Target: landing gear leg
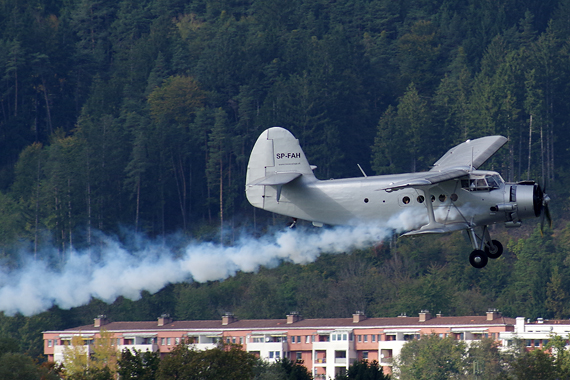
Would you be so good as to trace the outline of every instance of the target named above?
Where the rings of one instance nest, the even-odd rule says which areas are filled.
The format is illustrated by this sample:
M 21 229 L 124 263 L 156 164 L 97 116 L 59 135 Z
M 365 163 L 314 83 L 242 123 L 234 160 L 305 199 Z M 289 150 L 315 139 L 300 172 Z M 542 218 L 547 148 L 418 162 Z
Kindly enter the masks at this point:
M 491 240 L 487 225 L 481 227 L 472 227 L 468 229 L 470 239 L 474 250 L 470 255 L 469 260 L 472 266 L 476 268 L 482 268 L 486 266 L 489 258 L 494 259 L 500 257 L 503 252 L 503 246 L 498 240 Z M 477 232 L 475 228 L 481 229 Z
M 297 218 L 293 218 L 292 222 L 289 223 L 288 228 L 293 229 L 295 229 L 297 222 Z

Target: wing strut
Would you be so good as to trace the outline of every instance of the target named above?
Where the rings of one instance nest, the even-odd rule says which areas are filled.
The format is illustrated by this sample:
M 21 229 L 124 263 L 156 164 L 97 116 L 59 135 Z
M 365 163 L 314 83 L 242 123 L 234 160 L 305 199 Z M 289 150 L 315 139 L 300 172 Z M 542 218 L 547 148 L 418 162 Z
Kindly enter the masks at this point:
M 422 191 L 423 191 L 428 214 L 428 224 L 421 227 L 419 231 L 425 230 L 429 230 L 444 229 L 446 225 L 436 222 L 435 218 L 432 200 L 432 196 L 430 190 L 432 186 L 421 186 L 417 188 Z

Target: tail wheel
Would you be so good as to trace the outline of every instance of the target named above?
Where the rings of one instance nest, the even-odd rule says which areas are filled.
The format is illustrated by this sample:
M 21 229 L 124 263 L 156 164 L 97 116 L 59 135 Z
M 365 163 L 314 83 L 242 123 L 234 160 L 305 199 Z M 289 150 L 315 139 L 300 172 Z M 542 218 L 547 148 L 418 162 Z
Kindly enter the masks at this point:
M 488 261 L 488 257 L 486 253 L 482 250 L 475 250 L 470 254 L 469 259 L 469 261 L 472 266 L 478 269 L 485 267 Z
M 500 257 L 502 255 L 503 251 L 503 247 L 501 243 L 499 241 L 495 240 L 491 240 L 490 244 L 485 246 L 485 252 L 489 259 L 496 259 Z

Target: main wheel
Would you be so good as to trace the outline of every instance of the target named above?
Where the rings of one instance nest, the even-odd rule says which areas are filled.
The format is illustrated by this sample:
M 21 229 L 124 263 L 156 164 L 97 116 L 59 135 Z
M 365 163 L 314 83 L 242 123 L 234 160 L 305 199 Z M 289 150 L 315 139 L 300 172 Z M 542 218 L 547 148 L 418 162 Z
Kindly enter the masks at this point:
M 488 257 L 486 253 L 482 250 L 475 250 L 470 254 L 469 258 L 470 264 L 474 267 L 479 269 L 485 267 L 488 261 Z
M 499 241 L 495 240 L 491 240 L 491 242 L 490 246 L 486 245 L 485 248 L 485 252 L 490 259 L 496 259 L 500 257 L 502 255 L 503 251 L 503 247 L 501 243 Z

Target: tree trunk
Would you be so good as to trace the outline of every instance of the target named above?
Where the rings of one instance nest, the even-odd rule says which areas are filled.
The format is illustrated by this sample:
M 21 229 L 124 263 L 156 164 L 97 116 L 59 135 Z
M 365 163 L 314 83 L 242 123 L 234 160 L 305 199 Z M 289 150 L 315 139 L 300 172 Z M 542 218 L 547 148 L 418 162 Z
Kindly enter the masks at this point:
M 220 218 L 220 242 L 223 246 L 223 228 L 224 224 L 223 205 L 223 161 L 221 157 L 220 158 L 220 168 L 219 189 L 219 196 Z
M 531 162 L 532 142 L 532 115 L 530 115 L 529 126 L 529 137 L 528 156 L 528 161 L 527 176 L 527 180 L 531 179 L 530 178 Z

